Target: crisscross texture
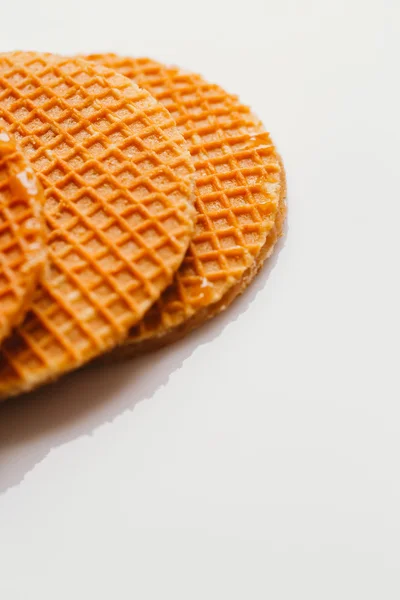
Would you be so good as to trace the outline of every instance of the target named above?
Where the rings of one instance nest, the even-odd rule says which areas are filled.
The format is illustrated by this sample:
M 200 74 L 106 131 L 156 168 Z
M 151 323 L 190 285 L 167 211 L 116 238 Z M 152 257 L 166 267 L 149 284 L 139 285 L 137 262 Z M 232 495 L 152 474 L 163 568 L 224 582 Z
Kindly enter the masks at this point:
M 11 329 L 23 319 L 38 281 L 42 274 L 45 263 L 45 228 L 43 216 L 44 197 L 42 189 L 29 163 L 22 154 L 15 141 L 8 133 L 0 130 L 0 340 L 10 333 Z
M 168 111 L 148 93 L 114 71 L 81 60 L 34 53 L 13 53 L 0 56 L 0 123 L 16 136 L 36 171 L 45 191 L 45 215 L 50 232 L 49 241 L 50 269 L 35 297 L 31 311 L 18 331 L 3 347 L 0 365 L 0 394 L 6 396 L 32 387 L 78 366 L 114 345 L 126 335 L 130 326 L 137 322 L 170 282 L 186 251 L 193 230 L 192 166 L 189 155 L 184 149 L 184 141 Z
M 273 247 L 282 230 L 285 213 L 285 178 L 282 164 L 269 135 L 262 124 L 238 98 L 227 93 L 218 86 L 207 82 L 199 75 L 168 67 L 146 58 L 135 59 L 103 54 L 89 56 L 90 60 L 111 67 L 146 89 L 167 108 L 187 142 L 196 172 L 196 219 L 195 234 L 173 283 L 138 325 L 131 330 L 127 343 L 132 344 L 132 354 L 148 346 L 156 345 L 168 336 L 172 339 L 176 330 L 186 331 L 222 309 L 247 285 Z M 120 354 L 129 354 L 129 350 L 121 349 Z M 158 338 L 155 344 L 151 342 L 151 338 Z

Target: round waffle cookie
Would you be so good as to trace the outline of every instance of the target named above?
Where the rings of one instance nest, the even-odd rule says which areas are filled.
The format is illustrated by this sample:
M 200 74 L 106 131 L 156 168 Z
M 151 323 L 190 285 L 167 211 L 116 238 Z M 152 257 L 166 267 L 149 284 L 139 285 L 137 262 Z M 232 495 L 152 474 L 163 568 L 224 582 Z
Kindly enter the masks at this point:
M 110 357 L 127 356 L 169 343 L 225 308 L 249 284 L 265 260 L 272 252 L 277 239 L 281 234 L 286 209 L 285 200 L 286 186 L 283 166 L 269 135 L 261 123 L 237 97 L 229 94 L 218 86 L 205 81 L 201 76 L 163 65 L 146 58 L 125 58 L 110 54 L 88 56 L 89 60 L 111 67 L 146 89 L 169 110 L 188 145 L 196 172 L 196 219 L 195 232 L 184 260 L 173 283 L 140 323 L 133 328 L 125 344 L 114 351 Z
M 182 139 L 169 112 L 149 94 L 120 74 L 77 58 L 70 59 L 37 53 L 10 53 L 0 55 L 0 125 L 15 134 L 38 176 L 45 191 L 45 216 L 49 230 L 49 269 L 33 300 L 32 307 L 24 322 L 3 346 L 0 361 L 0 396 L 5 397 L 26 390 L 78 367 L 122 340 L 169 283 L 182 260 L 193 232 L 193 168 Z
M 44 197 L 42 189 L 31 167 L 12 137 L 4 131 L 0 131 L 0 341 L 9 334 L 12 328 L 21 322 L 28 308 L 38 281 L 42 274 L 46 256 L 45 249 L 45 228 L 43 216 Z

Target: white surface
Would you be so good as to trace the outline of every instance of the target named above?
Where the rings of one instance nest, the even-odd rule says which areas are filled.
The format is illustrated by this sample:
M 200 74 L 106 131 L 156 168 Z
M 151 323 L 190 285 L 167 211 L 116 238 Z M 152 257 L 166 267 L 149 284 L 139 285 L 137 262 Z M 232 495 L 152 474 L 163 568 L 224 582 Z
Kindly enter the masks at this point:
M 399 265 L 399 90 L 398 86 L 399 12 L 397 0 L 290 0 L 202 1 L 200 5 L 177 0 L 155 2 L 71 0 L 63 4 L 50 0 L 20 1 L 4 7 L 0 50 L 20 48 L 72 52 L 109 50 L 150 56 L 195 70 L 242 96 L 266 122 L 283 156 L 288 174 L 289 204 L 288 233 L 274 258 L 247 292 L 226 314 L 172 347 L 138 361 L 107 369 L 80 373 L 25 400 L 0 408 L 0 598 L 6 600 L 136 599 L 213 600 L 313 600 L 398 599 L 400 595 L 400 506 Z

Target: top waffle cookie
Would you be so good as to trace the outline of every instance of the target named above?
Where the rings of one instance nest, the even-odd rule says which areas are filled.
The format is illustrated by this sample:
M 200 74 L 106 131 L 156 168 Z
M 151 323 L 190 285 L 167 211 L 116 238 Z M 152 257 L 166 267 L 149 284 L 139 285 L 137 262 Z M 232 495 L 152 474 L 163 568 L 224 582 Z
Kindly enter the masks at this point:
M 0 341 L 23 319 L 39 278 L 42 274 L 46 256 L 45 247 L 45 229 L 43 215 L 43 207 L 44 201 L 43 192 L 31 167 L 11 136 L 4 131 L 0 131 Z

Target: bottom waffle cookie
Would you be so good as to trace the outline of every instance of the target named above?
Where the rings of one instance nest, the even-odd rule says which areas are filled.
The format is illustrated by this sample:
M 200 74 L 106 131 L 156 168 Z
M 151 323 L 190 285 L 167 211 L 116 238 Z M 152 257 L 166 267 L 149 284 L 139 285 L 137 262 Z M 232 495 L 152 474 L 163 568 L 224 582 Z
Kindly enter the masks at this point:
M 283 180 L 281 189 L 280 208 L 275 227 L 268 236 L 265 244 L 261 249 L 255 260 L 239 281 L 218 301 L 200 310 L 191 318 L 174 328 L 158 337 L 150 337 L 143 340 L 137 340 L 134 335 L 129 338 L 121 345 L 117 347 L 112 351 L 100 357 L 99 362 L 104 363 L 111 363 L 115 361 L 129 359 L 144 353 L 159 349 L 180 340 L 187 334 L 226 309 L 250 284 L 262 267 L 264 263 L 272 254 L 279 239 L 283 234 L 286 211 L 285 197 L 286 193 L 286 181 L 283 170 Z
M 2 130 L 0 134 L 0 342 L 10 333 L 11 329 L 19 324 L 28 309 L 36 286 L 42 274 L 46 259 L 45 244 L 45 227 L 42 213 L 44 200 L 43 191 L 28 161 L 24 156 L 12 136 Z
M 186 141 L 195 168 L 197 217 L 194 236 L 172 286 L 168 288 L 139 324 L 132 328 L 126 342 L 107 356 L 106 360 L 128 357 L 172 342 L 224 309 L 246 288 L 273 250 L 277 240 L 281 234 L 286 211 L 286 188 L 283 164 L 269 135 L 260 121 L 237 97 L 206 81 L 199 75 L 166 66 L 146 58 L 127 58 L 109 54 L 89 56 L 91 60 L 110 67 L 123 74 L 151 93 L 169 110 Z

